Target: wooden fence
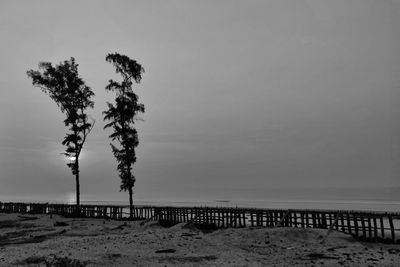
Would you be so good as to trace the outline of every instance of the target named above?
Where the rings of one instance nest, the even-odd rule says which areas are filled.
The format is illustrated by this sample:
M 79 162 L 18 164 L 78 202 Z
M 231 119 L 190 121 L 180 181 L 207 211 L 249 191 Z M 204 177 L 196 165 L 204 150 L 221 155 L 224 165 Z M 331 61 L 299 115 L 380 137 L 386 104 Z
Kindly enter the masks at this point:
M 134 220 L 154 220 L 171 225 L 184 222 L 198 224 L 207 227 L 215 228 L 234 227 L 286 227 L 331 229 L 350 234 L 356 238 L 364 241 L 394 243 L 400 243 L 400 213 L 388 212 L 377 212 L 317 210 L 299 210 L 267 209 L 233 208 L 191 207 L 168 207 L 146 206 L 134 206 Z M 100 205 L 81 205 L 79 214 L 75 205 L 59 204 L 25 203 L 0 203 L 0 212 L 7 213 L 57 214 L 65 216 L 77 216 L 87 218 L 108 218 L 118 220 L 128 219 L 128 207 L 124 206 Z

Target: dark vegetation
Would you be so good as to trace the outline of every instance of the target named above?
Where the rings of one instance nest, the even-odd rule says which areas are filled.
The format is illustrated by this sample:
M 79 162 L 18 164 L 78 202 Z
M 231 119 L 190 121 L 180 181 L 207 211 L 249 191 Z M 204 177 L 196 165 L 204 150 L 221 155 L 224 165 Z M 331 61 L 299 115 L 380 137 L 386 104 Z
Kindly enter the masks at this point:
M 89 122 L 86 110 L 94 107 L 94 102 L 90 99 L 94 96 L 93 92 L 78 75 L 78 65 L 72 56 L 71 59 L 60 63 L 59 65 L 54 66 L 49 62 L 39 62 L 39 71 L 30 70 L 26 73 L 32 80 L 33 85 L 40 88 L 46 94 L 59 106 L 61 110 L 66 116 L 64 123 L 67 128 L 68 126 L 69 132 L 61 143 L 67 147 L 63 154 L 72 161 L 67 163 L 76 179 L 76 199 L 77 211 L 79 211 L 80 201 L 79 158 L 84 144 L 88 135 L 91 131 L 94 125 L 94 120 Z
M 144 105 L 138 102 L 138 97 L 132 90 L 133 81 L 140 83 L 141 79 L 141 75 L 144 71 L 143 67 L 135 61 L 126 56 L 115 53 L 106 55 L 106 61 L 114 65 L 117 74 L 121 74 L 123 79 L 120 83 L 111 79 L 106 87 L 106 91 L 111 91 L 116 93 L 115 104 L 107 103 L 109 109 L 103 112 L 105 121 L 109 121 L 104 128 L 113 128 L 113 133 L 109 136 L 112 141 L 117 141 L 118 145 L 111 143 L 112 152 L 118 163 L 117 168 L 121 182 L 120 190 L 129 191 L 130 218 L 133 218 L 133 188 L 135 181 L 135 177 L 132 172 L 133 166 L 136 161 L 135 147 L 138 147 L 139 141 L 137 131 L 134 126 L 138 113 L 144 113 Z
M 94 107 L 94 103 L 91 99 L 95 95 L 78 74 L 78 65 L 73 57 L 54 66 L 49 62 L 39 62 L 39 70 L 27 70 L 28 77 L 32 79 L 32 84 L 40 89 L 52 99 L 66 116 L 64 123 L 69 130 L 62 143 L 66 148 L 64 154 L 69 161 L 66 165 L 71 169 L 76 181 L 76 216 L 80 215 L 80 170 L 79 159 L 84 144 L 94 125 L 94 120 L 89 121 L 86 109 Z M 121 182 L 120 189 L 129 192 L 130 218 L 133 218 L 133 187 L 136 179 L 133 173 L 133 166 L 136 161 L 136 154 L 135 149 L 139 143 L 138 135 L 134 125 L 138 119 L 137 115 L 144 112 L 144 105 L 138 102 L 138 97 L 132 90 L 133 82 L 140 83 L 142 74 L 144 70 L 142 66 L 135 61 L 124 55 L 115 53 L 106 55 L 106 61 L 114 66 L 117 74 L 121 74 L 122 78 L 121 82 L 110 80 L 105 89 L 116 93 L 115 103 L 107 103 L 109 109 L 103 112 L 104 120 L 108 122 L 103 128 L 113 128 L 113 133 L 109 136 L 115 144 L 111 143 L 112 151 L 118 163 L 117 168 Z

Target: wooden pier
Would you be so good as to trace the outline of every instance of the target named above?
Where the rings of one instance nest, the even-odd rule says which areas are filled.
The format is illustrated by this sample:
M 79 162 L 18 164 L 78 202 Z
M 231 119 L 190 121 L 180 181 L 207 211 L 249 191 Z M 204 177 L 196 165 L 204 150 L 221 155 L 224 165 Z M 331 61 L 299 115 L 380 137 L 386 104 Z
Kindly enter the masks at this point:
M 360 240 L 373 242 L 400 243 L 400 212 L 375 212 L 332 210 L 301 210 L 234 208 L 192 207 L 169 207 L 147 206 L 135 206 L 133 220 L 150 220 L 159 221 L 167 225 L 173 225 L 177 223 L 192 223 L 211 228 L 244 227 L 286 227 L 309 228 L 319 228 L 340 231 L 351 235 Z M 66 217 L 74 216 L 88 218 L 106 218 L 118 220 L 127 220 L 129 207 L 125 206 L 101 205 L 81 205 L 78 213 L 75 205 L 61 204 L 26 203 L 6 203 L 0 202 L 0 213 L 58 214 Z

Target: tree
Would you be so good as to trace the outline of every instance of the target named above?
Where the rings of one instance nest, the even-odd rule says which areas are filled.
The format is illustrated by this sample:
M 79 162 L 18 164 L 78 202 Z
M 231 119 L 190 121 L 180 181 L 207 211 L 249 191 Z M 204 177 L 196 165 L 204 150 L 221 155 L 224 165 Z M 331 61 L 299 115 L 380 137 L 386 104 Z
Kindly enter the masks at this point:
M 54 66 L 49 62 L 39 62 L 39 71 L 30 70 L 26 73 L 32 80 L 32 84 L 40 89 L 54 100 L 66 117 L 64 121 L 65 126 L 69 128 L 69 133 L 67 133 L 61 144 L 67 147 L 64 154 L 70 161 L 67 165 L 71 170 L 76 180 L 76 202 L 77 212 L 80 211 L 79 157 L 87 137 L 94 125 L 94 119 L 90 123 L 85 109 L 94 107 L 94 103 L 91 99 L 94 95 L 90 87 L 86 86 L 84 80 L 78 76 L 78 64 L 75 63 L 75 59 L 71 56 L 70 60 L 66 60 L 58 65 Z
M 108 137 L 113 141 L 118 140 L 119 146 L 110 143 L 112 151 L 118 163 L 117 168 L 121 180 L 120 191 L 129 191 L 130 215 L 131 219 L 133 216 L 133 188 L 135 181 L 135 177 L 132 173 L 133 166 L 136 161 L 135 147 L 137 147 L 139 143 L 137 131 L 134 127 L 135 122 L 137 119 L 137 114 L 145 111 L 143 104 L 138 103 L 138 96 L 133 92 L 132 88 L 133 80 L 139 84 L 141 80 L 141 75 L 144 71 L 143 67 L 135 61 L 124 55 L 116 53 L 106 55 L 106 61 L 112 64 L 116 68 L 116 73 L 122 75 L 123 80 L 119 82 L 113 80 L 109 80 L 109 84 L 105 87 L 106 91 L 112 91 L 116 93 L 115 104 L 107 103 L 109 109 L 103 112 L 105 121 L 111 121 L 104 126 L 104 129 L 108 128 L 112 128 L 114 132 Z

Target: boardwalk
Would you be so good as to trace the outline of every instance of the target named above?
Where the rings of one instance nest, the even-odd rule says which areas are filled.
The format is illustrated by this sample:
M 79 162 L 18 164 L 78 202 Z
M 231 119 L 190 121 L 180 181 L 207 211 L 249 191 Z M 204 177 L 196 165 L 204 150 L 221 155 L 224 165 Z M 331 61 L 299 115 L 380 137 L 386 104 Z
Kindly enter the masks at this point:
M 190 207 L 167 207 L 145 206 L 134 206 L 134 220 L 154 220 L 167 225 L 171 225 L 184 222 L 197 224 L 207 228 L 246 227 L 286 227 L 309 228 L 319 228 L 339 231 L 350 234 L 360 240 L 373 242 L 400 243 L 400 213 L 327 210 L 298 210 L 266 209 L 234 208 Z M 0 212 L 5 213 L 57 214 L 65 216 L 75 216 L 91 218 L 106 218 L 118 220 L 128 220 L 127 206 L 97 205 L 81 205 L 80 213 L 76 213 L 76 205 L 29 203 L 0 203 Z

